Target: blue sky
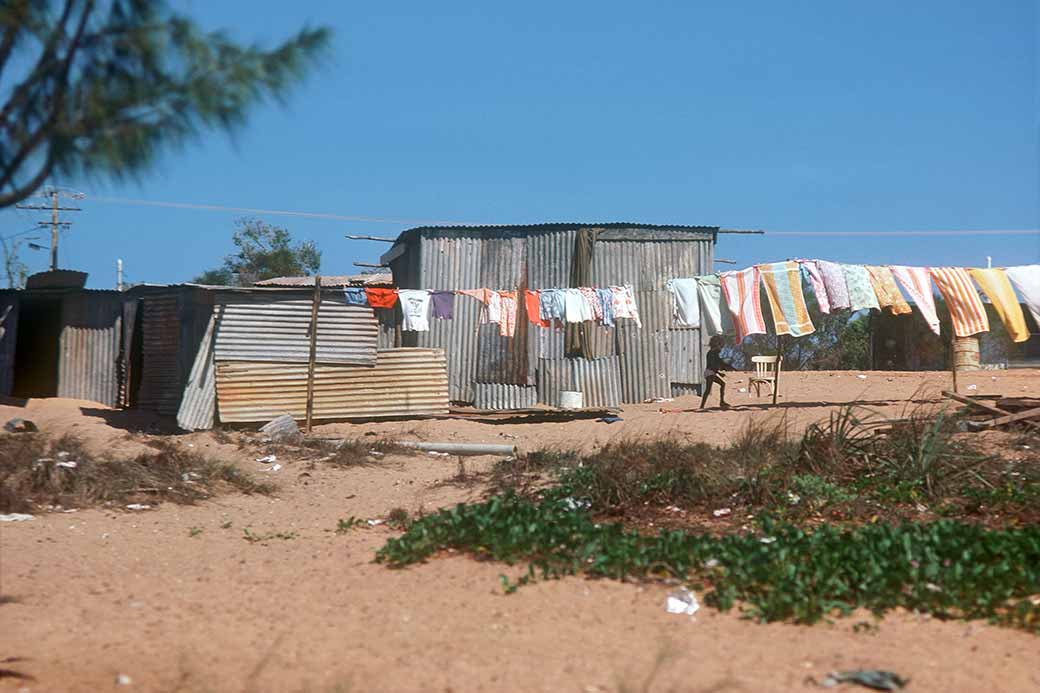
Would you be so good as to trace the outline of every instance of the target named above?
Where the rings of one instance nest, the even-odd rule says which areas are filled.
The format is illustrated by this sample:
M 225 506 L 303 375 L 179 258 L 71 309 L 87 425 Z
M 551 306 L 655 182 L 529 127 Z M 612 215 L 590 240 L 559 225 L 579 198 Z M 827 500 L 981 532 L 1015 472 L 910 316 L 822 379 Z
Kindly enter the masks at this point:
M 62 244 L 61 266 L 87 270 L 94 288 L 114 285 L 116 257 L 123 257 L 130 281 L 186 282 L 229 252 L 234 213 L 138 206 L 105 202 L 106 197 L 329 213 L 349 216 L 479 223 L 535 223 L 551 221 L 640 221 L 793 231 L 860 231 L 1040 228 L 1036 1 L 968 2 L 522 2 L 194 2 L 173 3 L 211 28 L 225 28 L 238 39 L 271 43 L 304 24 L 329 25 L 336 31 L 333 49 L 322 67 L 282 105 L 263 106 L 233 139 L 213 132 L 182 151 L 170 152 L 141 182 L 56 181 L 89 194 Z M 926 237 L 767 237 L 723 236 L 716 254 L 744 265 L 798 255 L 853 262 L 941 265 L 1015 264 L 1040 261 L 1040 236 Z M 352 260 L 374 261 L 385 244 L 344 240 L 345 233 L 393 236 L 411 224 L 343 221 L 258 215 L 320 245 L 326 274 L 353 273 Z M 33 225 L 29 212 L 0 212 L 0 233 L 9 236 Z M 47 254 L 27 251 L 32 271 L 46 269 Z

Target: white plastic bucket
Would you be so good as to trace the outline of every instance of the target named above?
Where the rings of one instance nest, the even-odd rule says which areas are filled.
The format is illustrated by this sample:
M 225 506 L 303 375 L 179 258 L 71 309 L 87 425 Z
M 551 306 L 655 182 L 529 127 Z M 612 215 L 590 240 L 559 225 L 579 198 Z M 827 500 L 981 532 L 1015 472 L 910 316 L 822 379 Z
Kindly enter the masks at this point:
M 583 392 L 577 391 L 560 391 L 560 408 L 565 409 L 579 409 L 583 408 L 584 404 Z

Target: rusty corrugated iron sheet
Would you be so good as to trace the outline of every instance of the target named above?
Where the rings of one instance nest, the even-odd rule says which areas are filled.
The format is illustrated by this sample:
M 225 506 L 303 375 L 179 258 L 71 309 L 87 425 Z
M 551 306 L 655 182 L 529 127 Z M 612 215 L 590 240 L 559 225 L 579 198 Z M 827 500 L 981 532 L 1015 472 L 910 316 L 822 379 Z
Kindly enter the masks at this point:
M 471 297 L 456 295 L 454 306 L 454 320 L 430 319 L 430 332 L 416 332 L 417 344 L 422 347 L 443 349 L 447 355 L 450 400 L 461 402 L 474 402 L 473 386 L 477 378 L 477 359 L 480 303 Z
M 572 358 L 557 360 L 540 359 L 538 374 L 538 394 L 540 403 L 555 407 L 560 406 L 560 390 L 581 391 L 584 395 L 584 407 L 618 407 L 622 402 L 621 368 L 618 355 L 605 358 L 588 360 L 580 358 Z
M 292 363 L 306 363 L 309 358 L 312 302 L 308 299 L 278 299 L 277 295 L 267 296 L 246 295 L 241 299 L 228 294 L 214 309 L 219 313 L 215 342 L 215 357 L 217 361 L 246 361 Z M 373 309 L 366 306 L 348 305 L 344 297 L 325 294 L 319 307 L 317 333 L 317 363 L 371 365 L 375 363 L 379 332 Z
M 379 350 L 375 366 L 343 365 L 318 365 L 315 370 L 314 418 L 321 420 L 330 420 L 447 414 L 449 405 L 446 360 L 443 350 L 418 348 Z M 240 361 L 216 362 L 216 388 L 220 422 L 265 422 L 285 412 L 301 420 L 306 413 L 307 365 Z
M 215 315 L 211 315 L 205 332 L 198 348 L 185 385 L 177 414 L 178 427 L 189 431 L 209 429 L 213 427 L 215 412 L 215 364 L 213 356 L 213 341 L 216 319 Z
M 479 409 L 494 410 L 524 409 L 533 407 L 538 402 L 538 388 L 534 386 L 496 383 L 474 383 L 474 406 Z
M 527 268 L 528 288 L 535 289 L 564 288 L 569 286 L 571 265 L 577 229 L 567 229 L 565 230 L 548 230 L 533 232 L 527 237 Z
M 141 321 L 142 345 L 141 372 L 139 376 L 140 385 L 138 391 L 137 404 L 139 408 L 157 412 L 164 415 L 176 415 L 182 394 L 181 375 L 178 363 L 180 345 L 181 323 L 176 290 L 168 293 L 142 298 L 137 320 Z
M 18 318 L 19 314 L 19 297 L 15 294 L 9 293 L 0 297 L 0 396 L 10 396 L 13 390 Z
M 57 396 L 94 401 L 115 408 L 119 403 L 120 355 L 122 332 L 122 298 L 117 292 L 84 292 L 67 294 L 62 301 L 62 328 L 59 343 Z

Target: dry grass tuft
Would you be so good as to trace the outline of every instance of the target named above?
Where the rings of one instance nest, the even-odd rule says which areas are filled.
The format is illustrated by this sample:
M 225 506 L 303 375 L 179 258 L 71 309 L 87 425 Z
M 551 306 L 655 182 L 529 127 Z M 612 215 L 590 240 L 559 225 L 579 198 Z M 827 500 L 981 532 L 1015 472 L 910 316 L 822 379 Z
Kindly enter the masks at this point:
M 90 455 L 78 439 L 68 436 L 54 440 L 40 434 L 0 435 L 0 512 L 27 512 L 38 506 L 56 505 L 65 508 L 79 508 L 108 503 L 115 504 L 166 501 L 190 504 L 231 489 L 246 493 L 271 493 L 275 488 L 272 484 L 257 481 L 231 464 L 215 461 L 166 441 L 156 440 L 149 443 L 156 451 L 129 459 L 112 459 Z

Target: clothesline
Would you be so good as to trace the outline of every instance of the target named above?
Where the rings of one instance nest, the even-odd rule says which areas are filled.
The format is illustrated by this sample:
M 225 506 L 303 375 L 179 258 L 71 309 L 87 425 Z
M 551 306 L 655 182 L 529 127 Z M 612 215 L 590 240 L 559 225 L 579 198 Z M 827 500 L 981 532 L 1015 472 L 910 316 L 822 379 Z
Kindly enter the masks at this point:
M 965 337 L 989 331 L 989 319 L 975 283 L 990 301 L 1012 340 L 1018 342 L 1028 340 L 1029 334 L 1016 290 L 1036 321 L 1040 325 L 1040 265 L 990 268 L 936 267 L 915 267 L 896 265 L 857 265 L 818 260 L 799 259 L 756 265 L 745 269 L 670 281 L 675 319 L 681 326 L 701 327 L 700 308 L 704 308 L 706 329 L 715 335 L 722 332 L 719 304 L 724 304 L 732 316 L 738 342 L 748 335 L 767 333 L 761 308 L 759 286 L 763 289 L 769 302 L 777 335 L 803 336 L 816 331 L 809 315 L 803 290 L 803 279 L 814 294 L 821 312 L 827 315 L 833 310 L 888 310 L 895 315 L 913 312 L 899 287 L 908 294 L 934 333 L 941 334 L 931 284 L 937 287 L 949 310 L 955 336 Z
M 777 335 L 804 336 L 815 332 L 802 283 L 813 292 L 820 311 L 826 315 L 836 310 L 887 310 L 896 315 L 912 313 L 905 291 L 935 334 L 941 333 L 932 287 L 937 287 L 950 312 L 955 336 L 965 337 L 990 330 L 989 319 L 975 283 L 989 299 L 1013 341 L 1020 342 L 1030 337 L 1016 291 L 1020 294 L 1035 320 L 1040 324 L 1040 264 L 1005 268 L 917 267 L 898 265 L 861 265 L 818 260 L 800 259 L 754 265 L 748 268 L 668 281 L 666 286 L 672 295 L 674 320 L 681 327 L 704 327 L 709 334 L 722 334 L 722 307 L 731 315 L 738 343 L 746 336 L 767 333 L 760 295 L 765 292 Z M 346 287 L 346 303 L 392 309 L 400 302 L 403 330 L 429 331 L 429 319 L 453 319 L 456 295 L 469 296 L 482 304 L 480 322 L 498 324 L 502 336 L 514 336 L 521 302 L 529 322 L 542 326 L 593 321 L 612 327 L 617 319 L 628 319 L 642 327 L 634 289 L 629 285 L 617 286 L 504 291 L 485 288 L 436 291 L 369 287 Z

